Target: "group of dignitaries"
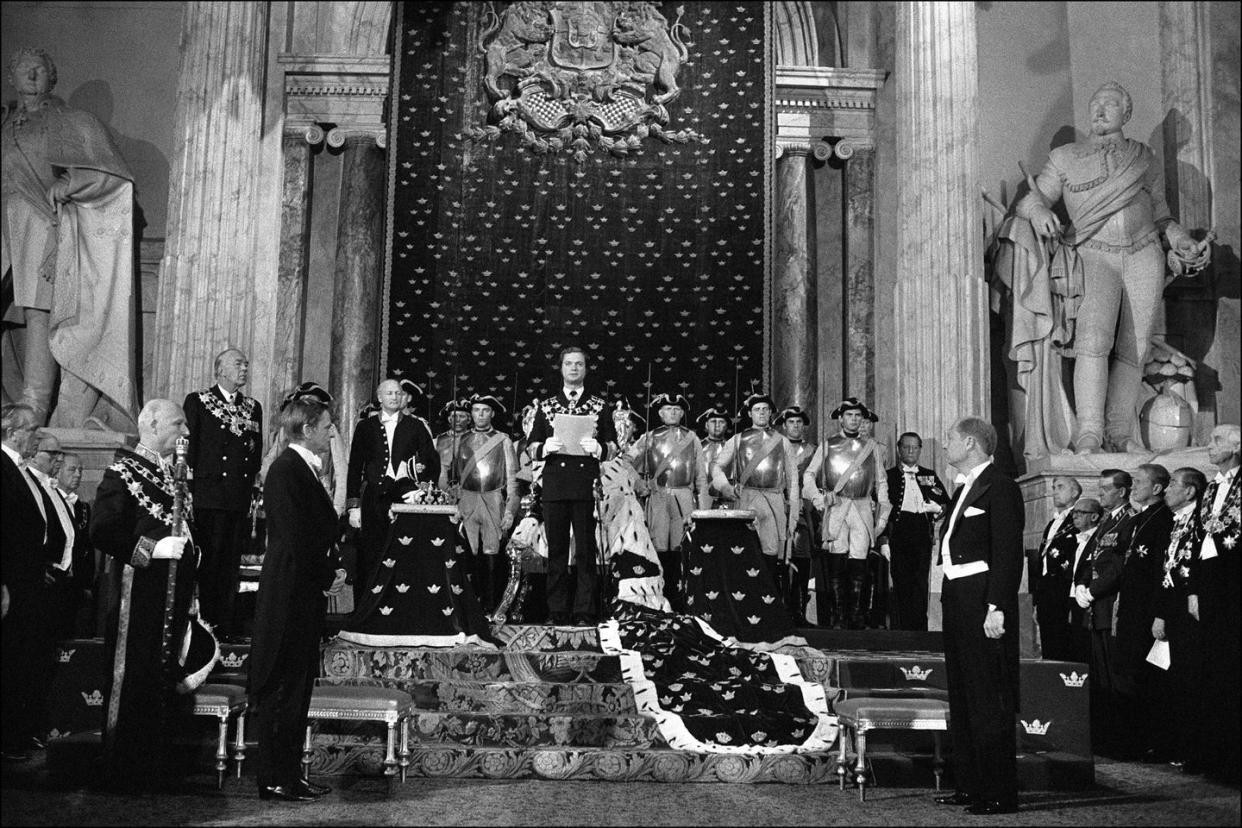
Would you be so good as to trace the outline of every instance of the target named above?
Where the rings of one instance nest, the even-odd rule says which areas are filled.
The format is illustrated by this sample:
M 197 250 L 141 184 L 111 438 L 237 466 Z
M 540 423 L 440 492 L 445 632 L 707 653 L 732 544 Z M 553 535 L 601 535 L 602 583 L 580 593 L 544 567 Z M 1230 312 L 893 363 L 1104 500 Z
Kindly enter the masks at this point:
M 1222 425 L 1213 430 L 1207 456 L 1218 472 L 1211 481 L 1198 469 L 1187 467 L 1172 470 L 1151 462 L 1130 470 L 1108 469 L 1101 472 L 1097 497 L 1083 497 L 1080 484 L 1071 477 L 1055 477 L 1050 488 L 1056 513 L 1045 528 L 1040 550 L 1030 563 L 1029 578 L 1044 658 L 1088 662 L 1093 738 L 1096 749 L 1122 757 L 1171 762 L 1188 770 L 1235 778 L 1238 771 L 1239 592 L 1238 551 L 1242 505 L 1238 425 Z
M 623 401 L 610 402 L 586 389 L 587 361 L 582 350 L 567 347 L 559 356 L 562 389 L 521 411 L 521 435 L 513 438 L 495 426 L 508 412 L 494 394 L 451 400 L 440 410 L 448 428 L 435 436 L 427 421 L 413 413 L 423 393 L 411 381 L 384 380 L 377 389 L 377 403 L 358 420 L 351 443 L 347 489 L 350 523 L 360 530 L 354 591 L 361 597 L 385 549 L 389 508 L 411 484 L 435 483 L 456 503 L 474 563 L 473 582 L 485 609 L 495 607 L 509 568 L 502 551 L 534 481 L 548 540 L 546 618 L 554 623 L 598 621 L 601 599 L 596 556 L 594 516 L 600 461 L 621 459 L 633 466 L 651 540 L 661 562 L 667 598 L 675 609 L 683 609 L 681 545 L 695 509 L 730 508 L 752 511 L 765 558 L 785 593 L 787 606 L 801 625 L 809 614 L 827 627 L 867 627 L 871 590 L 867 557 L 883 548 L 891 556 L 894 624 L 909 629 L 925 629 L 934 522 L 950 498 L 933 470 L 917 465 L 923 442 L 911 432 L 899 440 L 901 463 L 886 471 L 882 448 L 869 433 L 877 418 L 859 399 L 846 399 L 833 413 L 840 431 L 817 444 L 805 440 L 811 417 L 798 405 L 781 410 L 767 394 L 751 394 L 735 417 L 725 406 L 711 406 L 697 417 L 703 437 L 685 424 L 691 412 L 685 395 L 659 394 L 649 402 L 652 427 Z M 589 420 L 589 434 L 577 445 L 565 445 L 556 428 L 561 416 Z

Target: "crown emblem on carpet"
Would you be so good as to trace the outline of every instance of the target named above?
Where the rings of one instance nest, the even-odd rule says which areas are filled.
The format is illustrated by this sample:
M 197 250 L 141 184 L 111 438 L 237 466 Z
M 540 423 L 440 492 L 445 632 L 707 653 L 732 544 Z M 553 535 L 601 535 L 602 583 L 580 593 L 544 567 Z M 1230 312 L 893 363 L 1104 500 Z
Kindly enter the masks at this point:
M 1088 673 L 1083 673 L 1081 676 L 1075 671 L 1070 674 L 1060 673 L 1063 682 L 1066 687 L 1075 688 L 1082 688 L 1088 677 Z
M 1020 720 L 1026 732 L 1031 735 L 1046 735 L 1052 721 L 1042 722 L 1037 718 L 1029 723 L 1024 720 Z
M 102 706 L 103 702 L 103 697 L 100 691 L 97 689 L 89 693 L 79 691 L 85 704 L 92 707 Z
M 492 141 L 507 131 L 517 133 L 525 147 L 540 154 L 568 151 L 577 163 L 584 162 L 589 152 L 602 149 L 620 158 L 639 151 L 647 137 L 678 144 L 707 140 L 693 129 L 669 130 L 670 116 L 665 106 L 681 94 L 676 75 L 689 58 L 688 29 L 681 22 L 682 8 L 671 25 L 652 2 L 629 0 L 614 2 L 557 2 L 536 0 L 510 4 L 498 13 L 489 7 L 477 45 L 486 63 L 483 84 L 492 106 L 487 126 L 470 128 L 469 134 L 475 141 Z
M 70 663 L 75 652 L 76 652 L 76 648 L 72 649 L 58 649 L 58 663 Z
M 908 681 L 926 681 L 935 669 L 924 670 L 917 664 L 909 668 L 901 667 L 899 668 Z

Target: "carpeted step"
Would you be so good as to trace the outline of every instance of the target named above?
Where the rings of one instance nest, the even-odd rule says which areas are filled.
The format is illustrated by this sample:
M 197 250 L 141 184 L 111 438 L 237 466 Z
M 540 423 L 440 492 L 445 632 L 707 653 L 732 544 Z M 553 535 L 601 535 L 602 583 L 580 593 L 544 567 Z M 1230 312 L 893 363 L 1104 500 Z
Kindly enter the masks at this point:
M 507 714 L 418 712 L 411 719 L 411 739 L 425 746 L 433 744 L 470 747 L 511 747 L 518 748 L 557 747 L 645 749 L 657 746 L 661 743 L 656 721 L 646 716 L 589 715 Z
M 325 646 L 322 653 L 322 676 L 332 684 L 342 679 L 376 678 L 395 681 L 389 686 L 405 688 L 399 683 L 415 681 L 568 683 L 604 684 L 621 682 L 620 658 L 595 650 L 515 649 L 491 650 L 474 647 L 435 648 L 419 647 L 382 647 L 359 645 L 337 639 Z M 794 647 L 778 651 L 793 656 L 805 680 L 822 684 L 834 699 L 839 688 L 835 657 L 808 648 Z M 519 628 L 530 632 L 511 638 L 512 646 L 541 646 L 541 627 Z M 596 635 L 593 628 L 546 628 L 553 630 L 587 630 L 590 636 Z M 587 646 L 586 638 L 580 638 L 578 646 Z M 558 642 L 550 639 L 542 642 L 550 646 Z
M 388 678 L 357 678 L 318 679 L 318 683 L 334 685 L 377 686 L 401 690 L 410 694 L 419 709 L 431 712 L 554 714 L 565 715 L 590 714 L 633 714 L 637 712 L 631 688 L 625 683 L 568 683 L 500 681 L 490 682 Z
M 453 746 L 416 745 L 411 748 L 409 775 L 445 778 L 539 779 L 576 781 L 777 783 L 792 784 L 837 783 L 835 754 L 824 752 L 746 757 L 727 754 L 699 754 L 665 748 L 646 749 L 457 747 Z M 369 743 L 347 737 L 316 739 L 312 759 L 312 774 L 379 773 L 382 766 L 383 744 L 378 739 Z
M 515 651 L 466 648 L 369 647 L 336 640 L 325 647 L 322 654 L 322 675 L 327 679 L 368 677 L 476 682 L 485 681 L 511 681 L 553 683 L 621 683 L 620 658 L 595 651 Z

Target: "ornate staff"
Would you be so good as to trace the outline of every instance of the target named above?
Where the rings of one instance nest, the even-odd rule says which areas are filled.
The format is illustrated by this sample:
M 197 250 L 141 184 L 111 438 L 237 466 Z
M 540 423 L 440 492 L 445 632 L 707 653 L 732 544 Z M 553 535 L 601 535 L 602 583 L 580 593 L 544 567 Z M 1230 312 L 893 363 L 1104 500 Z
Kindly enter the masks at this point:
M 173 537 L 184 537 L 185 505 L 188 487 L 188 469 L 187 458 L 189 443 L 185 437 L 178 437 L 175 444 L 175 460 L 173 468 L 174 493 L 171 520 L 172 520 L 171 533 Z M 169 559 L 169 564 L 162 626 L 161 645 L 162 664 L 165 670 L 171 672 L 173 660 L 172 651 L 172 624 L 176 594 L 178 559 Z

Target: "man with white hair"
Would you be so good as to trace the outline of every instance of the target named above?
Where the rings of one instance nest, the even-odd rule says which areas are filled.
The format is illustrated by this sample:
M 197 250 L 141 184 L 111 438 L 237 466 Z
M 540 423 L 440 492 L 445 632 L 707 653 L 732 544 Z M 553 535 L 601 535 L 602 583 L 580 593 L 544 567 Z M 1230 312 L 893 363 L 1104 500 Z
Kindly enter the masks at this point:
M 171 459 L 177 439 L 189 435 L 184 412 L 174 401 L 158 398 L 145 404 L 138 418 L 139 441 L 133 450 L 118 449 L 99 486 L 90 527 L 92 541 L 109 557 L 109 567 L 120 568 L 121 598 L 118 606 L 110 607 L 105 637 L 111 661 L 105 693 L 104 724 L 105 782 L 111 787 L 123 790 L 165 789 L 176 781 L 166 749 L 182 706 L 175 704 L 176 693 L 189 691 L 204 680 L 219 652 L 208 635 L 205 641 L 194 634 L 204 628 L 189 621 L 199 555 L 193 543 L 193 497 L 178 490 Z M 177 502 L 182 503 L 181 515 L 174 514 Z
M 1213 711 L 1212 727 L 1206 728 L 1203 761 L 1210 772 L 1224 779 L 1236 780 L 1239 769 L 1239 653 L 1242 622 L 1242 582 L 1239 565 L 1239 539 L 1242 534 L 1242 488 L 1238 473 L 1242 458 L 1242 441 L 1238 424 L 1224 424 L 1214 428 L 1208 450 L 1209 460 L 1219 471 L 1208 484 L 1199 508 L 1204 535 L 1197 559 L 1191 565 L 1192 591 L 1199 595 L 1198 619 L 1202 625 L 1206 659 L 1211 668 L 1205 672 L 1205 709 Z
M 376 393 L 380 406 L 379 415 L 365 417 L 356 424 L 351 443 L 346 488 L 346 502 L 350 525 L 361 530 L 358 542 L 354 581 L 355 607 L 361 603 L 380 559 L 389 523 L 388 512 L 393 501 L 398 480 L 408 478 L 423 482 L 435 482 L 439 476 L 440 462 L 432 436 L 423 420 L 402 413 L 408 397 L 397 380 L 390 378 L 379 383 Z

